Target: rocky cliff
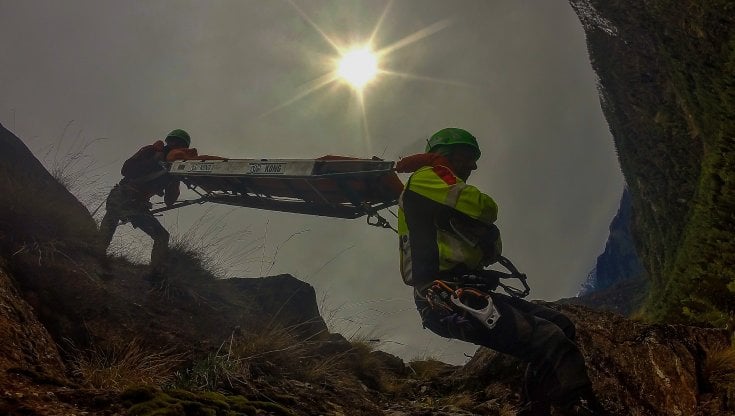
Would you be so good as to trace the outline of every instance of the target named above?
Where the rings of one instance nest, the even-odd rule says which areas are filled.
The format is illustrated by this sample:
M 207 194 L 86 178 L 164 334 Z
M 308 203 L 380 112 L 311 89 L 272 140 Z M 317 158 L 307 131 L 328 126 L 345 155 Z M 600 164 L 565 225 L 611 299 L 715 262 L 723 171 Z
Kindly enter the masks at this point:
M 735 89 L 735 16 L 732 1 L 654 0 L 650 1 L 618 0 L 570 0 L 585 29 L 591 62 L 598 76 L 602 107 L 613 135 L 621 166 L 632 196 L 632 229 L 638 252 L 650 281 L 651 292 L 646 305 L 646 315 L 655 319 L 724 326 L 735 309 L 734 283 L 735 221 L 731 214 L 735 209 Z
M 608 410 L 615 415 L 716 415 L 733 414 L 733 403 L 725 399 L 729 394 L 724 385 L 708 382 L 714 378 L 711 367 L 718 353 L 729 346 L 728 334 L 724 330 L 704 329 L 675 325 L 651 325 L 632 321 L 616 314 L 596 311 L 581 306 L 545 304 L 570 317 L 575 323 L 577 330 L 577 341 L 587 361 L 589 375 L 598 394 Z M 481 349 L 466 365 L 455 374 L 456 378 L 475 385 L 491 384 L 498 374 L 521 374 L 524 365 L 518 361 L 486 349 Z M 520 377 L 515 377 L 516 383 L 520 383 Z

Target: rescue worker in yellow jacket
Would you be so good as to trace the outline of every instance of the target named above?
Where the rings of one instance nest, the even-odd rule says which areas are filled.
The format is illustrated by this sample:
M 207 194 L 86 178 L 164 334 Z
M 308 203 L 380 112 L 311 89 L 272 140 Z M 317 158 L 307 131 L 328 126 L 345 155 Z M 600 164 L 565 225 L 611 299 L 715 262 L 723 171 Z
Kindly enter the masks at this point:
M 106 250 L 120 221 L 129 221 L 134 227 L 142 230 L 153 239 L 153 245 L 150 264 L 151 270 L 148 280 L 152 282 L 159 282 L 165 279 L 167 254 L 170 235 L 150 211 L 151 207 L 150 198 L 155 195 L 162 196 L 166 205 L 171 206 L 178 198 L 180 193 L 178 180 L 171 178 L 163 164 L 167 160 L 167 156 L 172 150 L 189 148 L 191 144 L 190 136 L 185 130 L 175 129 L 168 134 L 163 142 L 159 140 L 138 150 L 134 155 L 125 161 L 121 170 L 123 177 L 119 184 L 114 186 L 106 199 L 106 212 L 100 224 L 99 231 L 100 244 Z
M 493 325 L 484 324 L 470 314 L 439 307 L 427 297 L 435 279 L 455 282 L 472 281 L 480 275 L 479 271 L 498 260 L 502 250 L 499 232 L 494 223 L 497 219 L 498 207 L 492 198 L 466 182 L 481 154 L 476 138 L 467 131 L 456 128 L 446 128 L 435 133 L 428 141 L 425 153 L 404 158 L 397 163 L 397 172 L 412 173 L 406 184 L 399 203 L 398 223 L 401 273 L 405 283 L 414 287 L 415 301 L 425 327 L 443 337 L 460 339 L 517 357 L 529 363 L 526 375 L 526 404 L 518 415 L 549 415 L 553 405 L 566 414 L 605 414 L 592 392 L 583 357 L 575 343 L 575 327 L 567 317 L 556 311 L 512 296 L 491 292 L 489 302 L 495 312 Z

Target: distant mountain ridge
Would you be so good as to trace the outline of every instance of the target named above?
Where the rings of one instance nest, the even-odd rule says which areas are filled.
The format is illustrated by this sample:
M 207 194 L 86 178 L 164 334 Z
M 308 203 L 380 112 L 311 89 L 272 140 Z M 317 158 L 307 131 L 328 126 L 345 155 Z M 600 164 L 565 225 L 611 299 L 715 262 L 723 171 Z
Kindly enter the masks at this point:
M 620 204 L 620 208 L 610 224 L 610 233 L 603 253 L 597 258 L 595 267 L 589 274 L 578 295 L 585 296 L 611 287 L 624 280 L 644 278 L 644 270 L 639 259 L 631 232 L 632 206 L 629 190 L 626 188 L 623 193 Z

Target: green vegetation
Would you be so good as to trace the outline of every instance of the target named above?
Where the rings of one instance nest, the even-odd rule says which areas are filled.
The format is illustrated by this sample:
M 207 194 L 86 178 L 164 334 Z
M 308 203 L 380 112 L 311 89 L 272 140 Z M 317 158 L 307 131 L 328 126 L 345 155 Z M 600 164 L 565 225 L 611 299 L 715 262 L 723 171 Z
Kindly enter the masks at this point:
M 611 36 L 600 30 L 588 30 L 588 44 L 593 65 L 600 79 L 600 90 L 603 108 L 614 136 L 623 171 L 633 195 L 634 231 L 638 248 L 652 283 L 645 311 L 649 319 L 724 326 L 735 308 L 735 101 L 735 4 L 726 0 L 714 0 L 709 2 L 660 0 L 650 2 L 610 1 L 592 1 L 600 16 L 610 21 L 617 29 L 617 36 Z
M 390 360 L 400 360 L 375 350 L 372 343 L 359 340 L 352 342 L 342 339 L 333 344 L 300 337 L 296 327 L 286 328 L 272 326 L 246 335 L 234 336 L 215 352 L 190 361 L 185 367 L 174 372 L 160 371 L 169 375 L 164 379 L 147 383 L 140 376 L 124 384 L 129 388 L 121 395 L 131 415 L 219 415 L 264 414 L 289 415 L 293 412 L 286 407 L 298 406 L 298 399 L 281 389 L 272 387 L 285 384 L 304 388 L 314 392 L 325 387 L 330 390 L 338 389 L 345 394 L 359 392 L 366 386 L 381 393 L 398 394 L 407 391 L 410 386 L 406 379 L 399 377 Z M 266 398 L 266 402 L 253 400 L 252 396 Z
M 340 371 L 337 364 L 342 364 L 334 357 L 326 357 L 315 354 L 316 341 L 301 338 L 296 327 L 287 328 L 271 326 L 244 336 L 234 337 L 229 341 L 220 346 L 218 350 L 194 361 L 188 368 L 178 371 L 171 385 L 177 388 L 205 390 L 222 390 L 235 391 L 240 386 L 247 386 L 250 379 L 259 378 L 277 381 L 283 378 L 289 378 L 307 382 L 322 382 L 328 378 L 337 376 Z
M 227 396 L 216 392 L 193 392 L 175 389 L 165 392 L 149 386 L 141 386 L 126 390 L 120 397 L 130 405 L 128 413 L 133 416 L 182 416 L 191 415 L 214 416 L 232 416 L 265 414 L 289 416 L 295 414 L 290 410 L 276 403 L 257 401 L 251 401 L 240 395 Z

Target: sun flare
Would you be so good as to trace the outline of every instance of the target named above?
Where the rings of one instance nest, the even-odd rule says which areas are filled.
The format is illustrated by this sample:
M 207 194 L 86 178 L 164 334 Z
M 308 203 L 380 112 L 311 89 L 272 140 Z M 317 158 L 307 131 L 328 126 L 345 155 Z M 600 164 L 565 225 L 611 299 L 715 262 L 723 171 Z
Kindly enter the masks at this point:
M 417 75 L 388 68 L 390 61 L 389 56 L 442 30 L 450 25 L 451 19 L 444 19 L 429 25 L 393 42 L 375 49 L 373 47 L 381 43 L 378 34 L 393 0 L 388 1 L 370 35 L 358 44 L 342 42 L 340 38 L 324 30 L 303 10 L 296 4 L 295 0 L 287 0 L 294 9 L 323 39 L 334 51 L 335 55 L 325 55 L 320 68 L 327 68 L 327 72 L 321 74 L 302 84 L 292 96 L 274 107 L 259 115 L 261 119 L 283 108 L 291 105 L 321 90 L 338 83 L 351 88 L 359 106 L 365 141 L 369 150 L 370 138 L 366 105 L 367 96 L 365 90 L 378 76 L 418 81 L 425 81 L 462 87 L 470 86 L 460 82 Z M 359 39 L 359 35 L 346 33 L 341 38 Z
M 340 59 L 337 70 L 337 74 L 354 88 L 360 90 L 366 86 L 371 81 L 375 78 L 378 72 L 378 60 L 376 54 L 371 51 L 368 47 L 361 47 L 352 49 L 344 54 Z

